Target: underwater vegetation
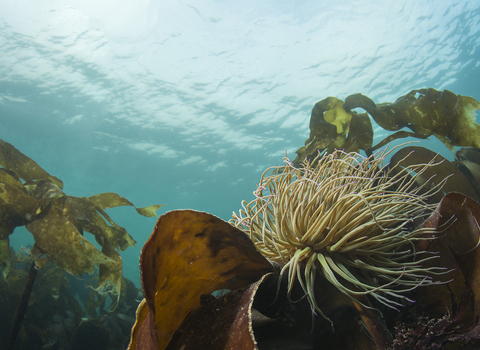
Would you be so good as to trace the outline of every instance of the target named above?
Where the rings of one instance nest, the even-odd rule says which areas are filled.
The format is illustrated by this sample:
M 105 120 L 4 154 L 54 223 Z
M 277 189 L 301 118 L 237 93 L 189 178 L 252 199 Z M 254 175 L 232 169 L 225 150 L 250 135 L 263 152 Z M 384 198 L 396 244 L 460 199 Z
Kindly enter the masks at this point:
M 314 280 L 319 273 L 344 294 L 353 299 L 360 295 L 369 295 L 384 305 L 396 309 L 400 305 L 387 297 L 406 298 L 398 293 L 410 291 L 420 285 L 435 283 L 430 276 L 445 273 L 440 267 L 422 268 L 423 263 L 437 256 L 427 256 L 415 260 L 413 256 L 423 254 L 411 248 L 416 241 L 438 236 L 440 232 L 434 227 L 414 225 L 424 220 L 435 211 L 435 204 L 428 204 L 428 200 L 438 192 L 447 178 L 430 188 L 428 181 L 418 186 L 417 181 L 431 164 L 392 168 L 381 165 L 388 151 L 367 158 L 355 153 L 346 153 L 338 150 L 304 163 L 297 169 L 289 159 L 285 159 L 286 166 L 267 169 L 262 176 L 253 202 L 243 204 L 244 209 L 230 222 L 247 234 L 263 256 L 281 265 L 280 278 L 288 271 L 288 293 L 290 293 L 297 277 L 312 307 L 328 320 L 316 303 L 314 293 Z M 275 175 L 265 176 L 272 170 L 280 170 Z
M 13 325 L 10 342 L 12 348 L 24 314 L 29 302 L 37 271 L 41 271 L 48 262 L 54 263 L 58 268 L 55 272 L 59 279 L 51 278 L 48 283 L 52 287 L 64 280 L 64 271 L 72 275 L 92 274 L 98 266 L 98 283 L 87 285 L 92 289 L 90 300 L 84 304 L 91 317 L 95 318 L 94 307 L 104 305 L 106 295 L 110 295 L 112 299 L 111 311 L 121 303 L 123 289 L 122 262 L 119 251 L 134 245 L 135 241 L 124 228 L 116 224 L 104 210 L 120 206 L 133 206 L 140 215 L 153 217 L 162 205 L 154 205 L 142 208 L 137 208 L 125 198 L 115 193 L 103 193 L 88 197 L 76 197 L 67 195 L 63 190 L 63 182 L 45 171 L 33 160 L 23 154 L 12 145 L 0 139 L 0 262 L 2 270 L 2 282 L 7 291 L 3 290 L 5 302 L 11 304 L 12 293 L 18 293 L 25 289 L 24 296 L 21 300 Z M 23 249 L 17 256 L 12 250 L 9 243 L 9 237 L 18 226 L 24 226 L 33 236 L 35 243 L 31 249 Z M 28 274 L 22 267 L 17 269 L 18 255 L 26 255 L 32 266 Z M 93 234 L 96 243 L 101 246 L 101 251 L 84 236 L 85 231 Z M 80 314 L 77 307 L 65 308 L 71 311 L 78 319 Z M 52 296 L 58 298 L 61 289 L 59 284 Z M 38 319 L 38 327 L 42 328 L 48 321 Z M 11 284 L 16 284 L 16 289 L 10 289 Z M 24 264 L 26 260 L 22 258 L 20 263 Z M 3 339 L 0 343 L 9 343 Z
M 19 329 L 14 348 L 31 350 L 88 349 L 96 350 L 105 349 L 117 350 L 125 349 L 128 345 L 130 330 L 135 320 L 135 310 L 139 302 L 143 297 L 143 293 L 128 279 L 122 277 L 122 286 L 118 303 L 116 295 L 112 298 L 106 295 L 101 295 L 94 289 L 98 287 L 98 274 L 87 277 L 88 281 L 70 275 L 49 260 L 37 273 L 21 325 Z M 16 255 L 23 260 L 12 260 L 12 268 L 6 278 L 0 277 L 0 306 L 3 314 L 0 320 L 0 342 L 2 349 L 7 349 L 13 321 L 22 298 L 22 293 L 28 279 L 30 266 L 32 262 L 31 256 L 21 253 Z
M 140 260 L 142 286 L 145 297 L 137 309 L 136 322 L 132 330 L 129 350 L 175 349 L 475 349 L 480 347 L 480 206 L 478 202 L 480 174 L 479 125 L 475 123 L 475 110 L 480 108 L 480 104 L 470 97 L 458 96 L 447 90 L 419 89 L 399 98 L 395 103 L 377 105 L 369 98 L 360 94 L 350 96 L 343 101 L 332 96 L 317 103 L 311 112 L 310 135 L 294 161 L 285 158 L 285 166 L 266 169 L 250 202 L 244 201 L 240 213 L 234 213 L 229 223 L 209 214 L 190 210 L 170 211 L 159 218 L 152 234 L 142 249 Z M 375 151 L 395 139 L 409 137 L 423 139 L 436 136 L 454 152 L 453 146 L 461 146 L 452 162 L 426 148 L 407 143 L 390 150 Z M 370 117 L 383 129 L 396 132 L 373 146 L 373 129 Z M 355 108 L 363 108 L 367 113 L 358 113 Z
M 312 159 L 316 157 L 317 150 L 326 150 L 330 153 L 335 149 L 341 149 L 358 152 L 361 150 L 370 153 L 396 139 L 411 137 L 422 139 L 434 136 L 441 141 L 454 153 L 454 146 L 473 147 L 480 148 L 480 126 L 475 121 L 475 111 L 480 109 L 480 103 L 472 97 L 457 95 L 448 90 L 440 91 L 431 88 L 414 90 L 407 94 L 398 98 L 394 103 L 384 103 L 376 105 L 370 98 L 361 94 L 350 95 L 343 101 L 335 97 L 329 97 L 316 103 L 312 111 L 310 122 L 310 135 L 303 146 L 297 152 L 296 164 L 308 157 Z M 373 145 L 373 129 L 369 115 L 373 118 L 377 125 L 385 130 L 395 132 L 377 144 Z M 363 108 L 367 113 L 358 113 L 355 108 Z M 412 131 L 399 130 L 406 127 Z

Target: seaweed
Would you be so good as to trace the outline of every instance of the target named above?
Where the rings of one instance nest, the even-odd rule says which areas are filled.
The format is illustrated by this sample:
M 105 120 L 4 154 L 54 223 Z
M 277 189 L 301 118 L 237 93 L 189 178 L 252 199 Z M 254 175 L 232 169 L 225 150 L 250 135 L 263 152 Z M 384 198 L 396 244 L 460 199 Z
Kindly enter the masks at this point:
M 152 217 L 162 205 L 154 205 L 143 208 L 138 208 L 125 198 L 115 193 L 102 193 L 88 198 L 69 196 L 63 190 L 63 182 L 45 171 L 34 161 L 6 142 L 0 139 L 0 261 L 3 277 L 11 285 L 17 285 L 17 290 L 10 290 L 9 294 L 16 293 L 24 287 L 24 295 L 19 302 L 16 316 L 12 323 L 8 348 L 13 349 L 16 342 L 22 344 L 41 343 L 36 337 L 43 338 L 44 350 L 56 346 L 67 346 L 78 333 L 70 334 L 60 324 L 50 324 L 45 329 L 42 317 L 48 314 L 45 310 L 41 317 L 32 316 L 40 309 L 49 304 L 48 298 L 60 299 L 66 309 L 76 315 L 76 320 L 80 319 L 81 307 L 75 302 L 75 298 L 66 292 L 64 271 L 72 275 L 93 274 L 97 266 L 99 271 L 98 282 L 90 292 L 91 298 L 83 305 L 96 320 L 106 316 L 101 312 L 105 307 L 106 296 L 110 295 L 112 299 L 109 311 L 111 313 L 120 305 L 125 304 L 125 300 L 119 301 L 122 294 L 122 261 L 119 252 L 135 244 L 135 240 L 109 217 L 105 210 L 120 206 L 133 206 L 140 215 Z M 35 243 L 31 249 L 22 249 L 25 253 L 23 259 L 13 253 L 9 243 L 9 237 L 18 226 L 24 226 L 33 236 Z M 34 284 L 37 270 L 45 270 L 40 283 L 48 286 L 42 294 L 35 293 Z M 26 285 L 23 270 L 17 270 L 16 266 L 20 259 L 31 264 L 30 274 Z M 96 242 L 101 246 L 101 251 L 83 235 L 85 231 L 93 234 Z M 24 320 L 27 308 L 31 303 L 34 307 L 33 315 Z M 45 268 L 48 262 L 53 262 L 60 268 L 55 270 Z M 26 327 L 21 326 L 22 322 L 31 326 L 31 332 L 26 332 Z M 101 325 L 93 324 L 95 329 L 101 331 Z M 99 311 L 98 318 L 94 311 L 98 306 Z M 13 302 L 11 297 L 4 302 Z M 119 322 L 109 322 L 115 326 Z M 43 299 L 42 305 L 36 302 Z
M 424 147 L 414 146 L 404 146 L 391 157 L 390 166 L 393 169 L 398 169 L 397 165 L 403 168 L 417 164 L 425 164 L 430 163 L 436 165 L 426 169 L 423 173 L 421 179 L 429 183 L 428 189 L 436 184 L 440 184 L 443 180 L 448 179 L 442 187 L 441 191 L 431 198 L 431 202 L 439 202 L 448 192 L 458 192 L 478 201 L 478 196 L 474 186 L 467 175 L 459 168 L 459 162 L 451 162 L 439 154 Z
M 308 155 L 314 155 L 318 149 L 322 150 L 327 149 L 331 152 L 335 148 L 343 148 L 352 151 L 367 150 L 372 147 L 373 139 L 373 129 L 368 115 L 365 113 L 360 114 L 355 111 L 349 111 L 345 110 L 343 101 L 334 97 L 329 97 L 316 103 L 312 110 L 310 122 L 310 136 L 305 142 L 305 146 L 300 148 L 295 152 L 299 155 L 295 161 L 297 164 Z
M 368 154 L 396 139 L 410 137 L 425 139 L 433 135 L 446 145 L 455 154 L 455 146 L 480 148 L 480 126 L 475 121 L 475 111 L 480 109 L 480 103 L 472 97 L 457 95 L 448 90 L 440 91 L 431 88 L 413 90 L 407 94 L 398 98 L 394 103 L 385 103 L 377 104 L 368 97 L 359 93 L 350 95 L 343 101 L 334 97 L 329 97 L 318 102 L 312 110 L 310 122 L 310 135 L 303 146 L 296 151 L 297 155 L 294 163 L 299 164 L 307 157 L 314 159 L 317 151 L 327 150 L 330 154 L 335 148 L 350 151 L 363 150 Z M 385 130 L 396 131 L 374 146 L 372 144 L 374 135 L 372 125 L 368 115 L 372 117 L 378 126 Z M 357 113 L 356 108 L 363 108 L 368 113 Z M 412 131 L 401 130 L 406 128 Z
M 332 348 L 388 349 L 393 343 L 394 332 L 374 310 L 383 308 L 377 304 L 364 308 L 370 301 L 360 295 L 356 302 L 342 294 L 324 279 L 315 279 L 315 290 L 317 301 L 337 326 L 334 333 L 328 332 L 330 325 L 323 318 L 312 321 L 311 309 L 299 285 L 295 284 L 292 299 L 298 300 L 293 304 L 281 296 L 285 281 L 279 284 L 277 275 L 271 275 L 272 268 L 248 243 L 242 235 L 225 222 L 208 214 L 187 210 L 170 212 L 160 217 L 151 236 L 142 250 L 140 267 L 145 298 L 137 308 L 137 321 L 133 328 L 129 350 L 158 349 L 223 349 L 228 347 L 245 349 L 266 348 L 297 348 L 303 346 Z M 468 312 L 462 310 L 462 323 L 465 329 L 474 329 L 472 317 L 480 314 L 478 303 L 480 291 L 477 279 L 480 266 L 477 262 L 479 229 L 475 224 L 480 218 L 480 204 L 460 193 L 450 192 L 444 196 L 434 213 L 423 222 L 421 226 L 443 228 L 443 236 L 435 240 L 427 236 L 417 243 L 417 251 L 426 251 L 439 241 L 445 248 L 434 265 L 452 267 L 447 252 L 451 252 L 458 271 L 454 271 L 457 284 L 454 291 L 459 294 L 471 287 L 476 306 Z M 448 288 L 441 284 L 415 291 L 417 299 L 440 303 L 441 314 L 439 318 L 446 321 L 445 304 L 451 300 L 450 294 L 432 294 L 431 288 Z M 224 287 L 233 291 L 218 298 L 206 295 Z M 453 323 L 449 326 L 455 333 L 455 339 L 460 335 L 467 340 L 468 334 L 458 333 Z M 405 306 L 405 313 L 413 314 L 414 308 Z M 431 310 L 423 314 L 438 317 Z M 450 283 L 449 277 L 437 277 Z M 405 330 L 397 330 L 397 336 Z M 222 237 L 221 242 L 213 237 Z M 459 302 L 461 308 L 466 302 Z
M 377 300 L 371 300 L 361 293 L 350 299 L 323 278 L 315 279 L 313 288 L 318 305 L 333 323 L 334 332 L 329 322 L 315 314 L 298 282 L 292 285 L 287 299 L 287 275 L 279 281 L 279 267 L 258 256 L 252 244 L 245 241 L 246 237 L 221 220 L 208 214 L 186 210 L 169 212 L 159 218 L 152 234 L 142 250 L 140 261 L 142 287 L 146 298 L 138 306 L 135 325 L 132 329 L 129 350 L 158 349 L 220 349 L 231 348 L 254 349 L 296 349 L 300 348 L 345 349 L 361 349 L 440 348 L 449 343 L 470 347 L 478 345 L 480 308 L 480 229 L 479 178 L 480 154 L 478 148 L 478 125 L 471 119 L 479 105 L 475 99 L 456 95 L 447 90 L 440 92 L 433 89 L 419 89 L 399 98 L 395 103 L 377 105 L 367 97 L 359 94 L 347 97 L 345 102 L 332 96 L 320 101 L 313 108 L 310 123 L 310 136 L 297 152 L 296 165 L 309 156 L 312 160 L 320 151 L 332 152 L 336 148 L 371 154 L 376 149 L 395 139 L 407 137 L 422 139 L 435 136 L 453 150 L 453 146 L 468 146 L 457 151 L 454 163 L 424 147 L 400 146 L 393 154 L 388 168 L 416 169 L 416 165 L 432 164 L 420 174 L 411 173 L 412 186 L 430 194 L 427 200 L 437 207 L 428 218 L 412 220 L 408 225 L 425 229 L 426 234 L 400 248 L 431 258 L 423 260 L 421 268 L 443 268 L 449 273 L 432 276 L 433 283 L 425 288 L 411 288 L 409 297 L 419 302 L 410 304 L 404 298 L 397 305 L 403 312 L 392 311 Z M 373 146 L 373 129 L 369 114 L 380 128 L 395 132 Z M 232 291 L 214 298 L 213 291 L 225 288 Z M 436 228 L 437 236 L 428 235 L 428 228 Z M 364 108 L 367 113 L 357 113 L 354 108 Z M 237 247 L 230 254 L 229 247 Z M 298 269 L 306 269 L 300 263 Z
M 456 308 L 452 317 L 449 312 L 441 318 L 435 318 L 427 319 L 419 318 L 414 325 L 410 328 L 403 323 L 398 322 L 395 328 L 395 338 L 391 348 L 392 350 L 411 349 L 425 350 L 430 349 L 443 349 L 449 342 L 451 347 L 467 349 L 476 349 L 480 344 L 480 323 L 478 323 L 478 315 L 473 323 L 465 316 L 473 297 L 473 293 L 470 287 L 467 287 L 461 295 L 461 300 Z
M 361 94 L 350 95 L 345 100 L 345 109 L 363 108 L 368 112 L 379 126 L 390 131 L 396 131 L 406 127 L 416 134 L 427 136 L 433 135 L 441 141 L 454 153 L 454 146 L 461 146 L 466 147 L 471 146 L 480 148 L 480 126 L 475 121 L 475 110 L 480 109 L 480 103 L 473 98 L 455 94 L 449 90 L 439 91 L 432 88 L 414 90 L 399 98 L 393 103 L 384 103 L 377 106 L 371 99 Z
M 177 210 L 165 214 L 159 218 L 152 234 L 143 247 L 140 260 L 142 286 L 145 296 L 137 310 L 137 320 L 133 328 L 129 349 L 164 349 L 188 313 L 201 306 L 200 296 L 221 289 L 236 289 L 245 287 L 261 278 L 265 274 L 274 270 L 272 266 L 255 248 L 252 242 L 239 230 L 213 215 L 191 210 Z
M 63 190 L 63 182 L 45 171 L 34 161 L 6 142 L 0 139 L 0 203 L 0 260 L 4 277 L 8 274 L 10 263 L 8 236 L 13 233 L 15 227 L 24 226 L 33 234 L 35 244 L 32 250 L 37 268 L 41 268 L 49 258 L 64 270 L 73 275 L 80 275 L 84 273 L 93 273 L 97 265 L 100 271 L 98 291 L 109 292 L 118 296 L 121 290 L 122 262 L 119 251 L 134 245 L 135 241 L 124 228 L 118 225 L 105 213 L 105 209 L 121 206 L 134 206 L 140 215 L 151 217 L 163 205 L 154 205 L 143 208 L 138 208 L 125 198 L 115 193 L 103 193 L 86 198 L 66 195 Z M 102 247 L 101 251 L 84 237 L 84 231 L 93 234 L 97 243 Z
M 101 294 L 97 291 L 98 287 L 98 274 L 85 281 L 86 274 L 81 278 L 72 276 L 49 259 L 43 267 L 37 271 L 34 267 L 37 276 L 34 283 L 23 320 L 18 330 L 18 334 L 15 345 L 15 349 L 69 349 L 78 344 L 83 344 L 87 340 L 80 341 L 78 329 L 82 329 L 84 322 L 91 321 L 90 326 L 99 330 L 92 330 L 93 334 L 98 331 L 107 330 L 110 341 L 109 350 L 124 349 L 128 346 L 130 330 L 135 322 L 135 310 L 139 299 L 143 298 L 141 291 L 130 281 L 123 277 L 120 295 L 117 302 L 117 296 Z M 22 248 L 12 258 L 11 270 L 5 279 L 0 274 L 0 306 L 4 316 L 0 321 L 0 344 L 8 344 L 9 335 L 16 308 L 21 298 L 21 292 L 24 288 L 29 274 L 28 268 L 32 265 L 33 257 L 29 248 Z M 93 346 L 89 345 L 89 350 L 105 349 L 105 342 L 99 341 Z

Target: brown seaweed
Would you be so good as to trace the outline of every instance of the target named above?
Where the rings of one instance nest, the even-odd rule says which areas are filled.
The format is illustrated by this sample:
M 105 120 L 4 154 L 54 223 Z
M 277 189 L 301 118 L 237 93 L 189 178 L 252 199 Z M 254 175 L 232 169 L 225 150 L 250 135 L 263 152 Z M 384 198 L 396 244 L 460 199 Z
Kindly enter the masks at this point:
M 455 155 L 455 161 L 454 163 L 462 172 L 468 179 L 470 183 L 475 190 L 477 198 L 480 198 L 480 149 L 471 147 L 462 148 L 457 151 Z
M 330 153 L 334 148 L 341 149 L 346 149 L 350 151 L 368 150 L 372 147 L 373 137 L 373 129 L 369 118 L 366 113 L 360 114 L 354 111 L 346 111 L 343 106 L 345 102 L 334 97 L 329 97 L 316 103 L 312 110 L 310 122 L 310 136 L 305 142 L 305 146 L 295 151 L 298 155 L 295 161 L 297 164 L 307 157 L 311 157 L 315 155 L 317 150 L 329 149 Z
M 114 350 L 126 349 L 130 336 L 130 331 L 135 321 L 135 309 L 138 303 L 139 291 L 129 279 L 123 278 L 120 300 L 115 304 L 115 297 L 110 295 L 113 302 L 109 304 L 109 295 L 102 295 L 95 290 L 98 286 L 98 275 L 94 276 L 86 283 L 84 278 L 73 277 L 55 264 L 51 259 L 42 268 L 37 271 L 37 275 L 29 301 L 25 316 L 20 326 L 15 349 L 33 349 L 42 348 L 47 350 L 72 348 L 74 342 L 82 343 L 74 334 L 83 319 L 94 318 L 97 322 L 92 324 L 108 330 L 110 341 L 109 349 Z M 16 261 L 12 261 L 11 269 L 6 279 L 0 274 L 0 307 L 3 316 L 0 320 L 0 344 L 8 344 L 9 332 L 12 328 L 13 318 L 28 276 L 28 269 L 32 264 L 33 260 L 28 248 L 23 248 L 18 252 Z M 84 310 L 92 307 L 96 308 L 92 317 Z M 88 295 L 94 294 L 94 305 L 89 305 Z M 88 349 L 96 349 L 102 342 L 98 341 Z M 104 303 L 98 302 L 107 299 Z
M 459 192 L 477 201 L 479 201 L 474 187 L 462 171 L 457 168 L 457 163 L 451 162 L 437 153 L 423 147 L 413 146 L 407 146 L 398 150 L 391 158 L 390 167 L 395 170 L 399 170 L 398 164 L 400 168 L 421 164 L 426 164 L 430 163 L 436 165 L 425 169 L 421 178 L 430 184 L 428 189 L 437 184 L 440 184 L 444 179 L 448 178 L 442 189 L 437 195 L 432 198 L 432 202 L 438 202 L 443 198 L 445 194 L 452 192 Z
M 8 273 L 9 264 L 8 247 L 8 236 L 13 233 L 15 227 L 24 226 L 33 234 L 35 245 L 32 251 L 37 268 L 41 268 L 46 262 L 45 257 L 52 260 L 63 269 L 71 274 L 93 273 L 96 265 L 100 268 L 100 283 L 98 290 L 102 292 L 110 292 L 118 296 L 121 290 L 122 270 L 122 262 L 118 251 L 134 245 L 135 241 L 124 228 L 118 225 L 105 213 L 105 209 L 121 206 L 134 206 L 139 214 L 150 217 L 155 216 L 155 212 L 162 205 L 155 205 L 143 208 L 137 208 L 131 202 L 115 193 L 104 193 L 86 198 L 68 196 L 63 191 L 63 182 L 45 171 L 34 161 L 6 142 L 0 139 L 0 203 L 0 261 L 4 275 Z M 92 233 L 97 243 L 101 245 L 101 251 L 84 237 L 84 231 Z
M 453 318 L 449 312 L 441 318 L 418 319 L 416 327 L 412 328 L 408 328 L 405 324 L 398 322 L 395 328 L 395 337 L 391 350 L 414 349 L 424 350 L 431 349 L 441 349 L 450 344 L 448 348 L 476 349 L 480 344 L 480 323 L 478 323 L 478 317 L 473 323 L 469 318 L 465 316 L 468 312 L 473 296 L 471 288 L 467 286 L 461 295 L 459 305 L 454 309 Z
M 25 181 L 30 182 L 35 180 L 46 179 L 53 183 L 61 189 L 63 188 L 63 182 L 59 179 L 51 175 L 44 170 L 34 161 L 20 152 L 12 145 L 0 139 L 0 166 L 12 172 Z
M 348 111 L 355 108 L 363 108 L 369 113 L 380 127 L 390 131 L 396 131 L 406 127 L 418 134 L 426 136 L 433 135 L 441 141 L 454 153 L 454 146 L 472 147 L 480 148 L 480 126 L 475 121 L 475 110 L 480 109 L 480 103 L 471 97 L 458 95 L 448 90 L 440 91 L 431 88 L 414 90 L 399 98 L 393 103 L 385 103 L 377 105 L 369 98 L 361 94 L 350 95 L 345 100 L 345 109 Z
M 368 154 L 377 149 L 396 139 L 408 137 L 423 139 L 433 135 L 441 141 L 453 152 L 455 146 L 480 148 L 480 126 L 475 121 L 475 111 L 480 109 L 480 103 L 472 97 L 457 95 L 448 90 L 440 91 L 431 88 L 413 90 L 407 94 L 398 98 L 394 103 L 387 103 L 377 104 L 368 97 L 361 94 L 350 95 L 343 101 L 334 97 L 329 97 L 318 102 L 312 110 L 310 122 L 310 134 L 303 147 L 298 149 L 295 163 L 299 164 L 305 158 L 315 158 L 317 150 L 331 152 L 335 149 L 344 149 L 348 151 L 356 151 L 363 150 Z M 374 136 L 371 123 L 367 114 L 357 114 L 355 108 L 362 108 L 373 118 L 377 125 L 386 130 L 396 132 L 386 137 L 376 145 L 372 146 Z M 412 131 L 401 130 L 406 128 Z
M 246 237 L 223 221 L 208 214 L 191 211 L 172 211 L 159 218 L 153 233 L 142 250 L 141 262 L 142 282 L 146 298 L 137 309 L 137 321 L 132 331 L 132 336 L 129 350 L 142 349 L 238 348 L 255 349 L 254 344 L 274 344 L 279 349 L 291 346 L 317 346 L 322 343 L 325 348 L 387 349 L 393 343 L 392 329 L 387 328 L 374 310 L 365 308 L 346 297 L 324 280 L 318 278 L 318 301 L 332 319 L 338 319 L 336 313 L 341 312 L 342 326 L 337 327 L 335 333 L 328 332 L 330 325 L 324 320 L 314 321 L 314 336 L 302 335 L 302 330 L 311 328 L 310 307 L 305 299 L 288 312 L 290 304 L 284 296 L 279 298 L 276 279 L 269 278 L 265 286 L 265 277 L 248 287 L 249 283 L 272 269 L 268 263 L 257 257 L 258 253 L 245 241 Z M 479 282 L 477 277 L 480 266 L 476 260 L 478 254 L 479 228 L 475 224 L 480 218 L 480 205 L 463 194 L 452 192 L 444 196 L 434 213 L 421 226 L 442 228 L 443 237 L 432 242 L 430 236 L 418 244 L 418 251 L 445 244 L 439 260 L 433 259 L 435 266 L 457 267 L 455 285 L 449 282 L 453 289 L 447 289 L 446 284 L 415 290 L 419 301 L 425 300 L 431 303 L 440 303 L 440 316 L 428 309 L 428 314 L 445 320 L 445 302 L 453 291 L 459 299 L 470 285 L 476 305 L 480 295 Z M 459 318 L 455 302 L 450 310 L 455 316 L 452 322 L 444 325 L 442 332 L 454 335 L 447 339 L 466 339 L 470 336 L 452 329 Z M 464 331 L 474 328 L 473 313 L 463 310 L 461 316 Z M 220 298 L 204 297 L 219 288 L 237 289 Z M 360 318 L 362 325 L 374 342 L 369 339 L 354 320 L 355 313 Z M 285 328 L 284 317 L 300 324 Z M 293 292 L 301 301 L 303 293 L 297 284 Z M 431 293 L 435 289 L 444 288 L 451 293 Z M 452 275 L 435 277 L 447 283 Z M 250 309 L 252 305 L 265 316 L 259 316 Z M 248 278 L 238 278 L 237 274 L 247 273 Z M 360 301 L 364 305 L 369 305 L 364 296 Z M 475 314 L 479 314 L 479 307 L 475 306 Z M 277 329 L 273 334 L 269 324 Z M 457 299 L 457 303 L 462 307 L 462 301 Z M 406 312 L 413 310 L 407 307 Z
M 480 315 L 480 249 L 478 249 L 480 242 L 480 228 L 478 223 L 480 222 L 480 204 L 468 197 L 456 192 L 452 192 L 447 194 L 439 204 L 436 210 L 426 222 L 426 224 L 444 228 L 445 235 L 441 238 L 448 246 L 459 266 L 466 284 L 472 288 L 475 297 L 473 311 L 475 314 Z
M 256 343 L 251 324 L 253 299 L 258 288 L 263 281 L 269 275 L 265 275 L 256 282 L 245 288 L 236 290 L 216 299 L 215 298 L 204 306 L 198 308 L 189 313 L 184 320 L 168 345 L 166 349 L 171 349 L 198 350 L 203 349 L 208 350 L 239 349 L 252 350 L 256 349 Z
M 245 287 L 261 278 L 266 273 L 272 271 L 271 265 L 255 248 L 252 242 L 239 230 L 210 214 L 189 210 L 169 212 L 160 217 L 152 234 L 142 249 L 140 262 L 142 285 L 146 297 L 137 310 L 137 321 L 133 329 L 129 350 L 158 349 L 165 349 L 173 335 L 189 312 L 201 306 L 201 295 L 208 294 L 220 289 L 236 289 Z

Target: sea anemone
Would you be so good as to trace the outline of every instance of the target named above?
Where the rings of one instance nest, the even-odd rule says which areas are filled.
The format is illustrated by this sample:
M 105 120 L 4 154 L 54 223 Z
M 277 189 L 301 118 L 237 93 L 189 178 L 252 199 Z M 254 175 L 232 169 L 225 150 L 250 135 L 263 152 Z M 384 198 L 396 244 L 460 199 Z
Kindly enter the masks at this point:
M 279 282 L 288 271 L 288 297 L 297 278 L 309 301 L 313 312 L 318 311 L 325 319 L 329 320 L 316 303 L 314 289 L 315 278 L 318 273 L 343 293 L 358 302 L 358 296 L 370 295 L 383 304 L 394 309 L 402 304 L 392 299 L 397 298 L 412 301 L 400 293 L 410 291 L 419 286 L 437 283 L 430 276 L 445 273 L 445 269 L 438 267 L 421 267 L 426 261 L 439 256 L 415 250 L 415 241 L 435 238 L 439 234 L 434 228 L 422 227 L 421 223 L 435 210 L 436 204 L 428 201 L 440 190 L 446 179 L 435 185 L 431 178 L 421 182 L 425 170 L 434 165 L 434 159 L 431 163 L 405 167 L 384 165 L 384 159 L 392 152 L 385 149 L 369 157 L 337 150 L 330 154 L 324 153 L 310 161 L 306 160 L 298 167 L 284 155 L 285 166 L 267 168 L 263 174 L 254 194 L 256 198 L 249 203 L 243 200 L 239 214 L 234 213 L 230 223 L 245 232 L 265 257 L 281 266 Z

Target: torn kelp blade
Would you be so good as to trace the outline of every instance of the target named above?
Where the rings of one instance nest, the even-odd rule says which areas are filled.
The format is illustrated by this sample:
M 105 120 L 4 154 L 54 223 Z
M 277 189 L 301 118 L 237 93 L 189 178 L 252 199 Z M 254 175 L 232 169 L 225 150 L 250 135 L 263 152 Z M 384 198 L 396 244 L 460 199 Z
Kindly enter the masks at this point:
M 52 206 L 45 216 L 26 225 L 27 229 L 31 232 L 35 240 L 35 245 L 39 248 L 61 268 L 73 275 L 80 275 L 83 273 L 94 273 L 96 264 L 102 264 L 113 263 L 112 259 L 106 255 L 101 253 L 96 247 L 82 236 L 73 223 L 66 219 L 59 208 Z
M 269 262 L 259 253 L 246 235 L 226 222 L 210 214 L 191 210 L 179 210 L 170 212 L 160 217 L 151 236 L 143 247 L 140 259 L 141 279 L 146 301 L 142 303 L 137 311 L 137 321 L 132 330 L 132 338 L 129 346 L 130 350 L 144 350 L 155 344 L 157 349 L 164 349 L 188 313 L 201 306 L 200 301 L 201 294 L 209 294 L 218 289 L 239 289 L 259 280 L 263 275 L 274 270 Z M 145 336 L 154 336 L 152 329 L 152 321 L 155 325 L 157 345 L 153 339 L 146 340 Z

